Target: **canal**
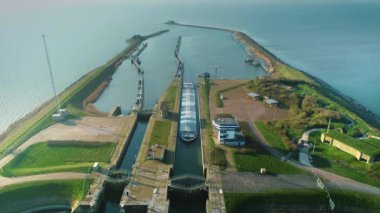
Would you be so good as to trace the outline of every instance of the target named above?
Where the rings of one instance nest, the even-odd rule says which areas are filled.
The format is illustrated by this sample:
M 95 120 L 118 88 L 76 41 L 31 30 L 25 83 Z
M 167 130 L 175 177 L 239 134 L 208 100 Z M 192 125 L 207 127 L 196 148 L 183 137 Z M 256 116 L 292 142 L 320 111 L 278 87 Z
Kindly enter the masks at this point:
M 248 79 L 260 76 L 267 75 L 264 71 L 256 67 L 250 66 L 244 63 L 244 59 L 247 57 L 246 53 L 232 38 L 231 33 L 189 28 L 171 27 L 170 32 L 148 41 L 148 46 L 140 56 L 142 64 L 141 65 L 145 72 L 144 76 L 145 86 L 144 107 L 148 109 L 153 107 L 161 95 L 165 90 L 173 78 L 176 71 L 176 63 L 173 54 L 178 36 L 182 35 L 182 44 L 180 52 L 181 58 L 185 63 L 184 82 L 189 81 L 196 83 L 198 76 L 206 71 L 211 73 L 211 78 L 242 79 Z M 111 108 L 117 105 L 121 105 L 123 114 L 128 114 L 136 99 L 138 75 L 137 72 L 128 60 L 123 63 L 116 72 L 109 86 L 95 104 L 102 111 L 110 111 Z M 174 171 L 174 175 L 185 174 L 191 174 L 202 175 L 201 148 L 201 143 L 199 139 L 191 143 L 184 143 L 177 138 L 176 155 Z M 144 136 L 147 125 L 147 121 L 143 121 L 139 120 L 119 169 L 131 170 L 134 163 Z M 205 205 L 206 197 L 202 196 L 189 202 L 189 197 L 184 199 L 180 198 L 171 200 L 170 212 L 205 212 Z M 120 211 L 119 203 L 122 191 L 107 189 L 106 196 L 106 201 L 103 211 L 108 213 Z
M 136 160 L 139 148 L 143 139 L 148 122 L 148 119 L 139 119 L 130 141 L 128 148 L 120 164 L 117 169 L 127 170 L 131 171 L 132 167 Z M 118 189 L 107 187 L 106 190 L 106 200 L 102 212 L 109 213 L 120 213 L 120 199 L 122 195 L 123 189 Z

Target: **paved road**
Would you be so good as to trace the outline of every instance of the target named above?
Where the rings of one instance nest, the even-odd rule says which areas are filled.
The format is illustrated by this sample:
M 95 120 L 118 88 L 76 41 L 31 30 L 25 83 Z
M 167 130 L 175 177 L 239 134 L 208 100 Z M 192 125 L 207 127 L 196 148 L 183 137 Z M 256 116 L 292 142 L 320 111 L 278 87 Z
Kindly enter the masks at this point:
M 236 172 L 222 171 L 223 189 L 227 192 L 258 192 L 267 190 L 280 189 L 319 189 L 314 179 L 311 175 L 307 174 L 278 175 L 264 175 L 251 172 Z
M 18 177 L 14 177 L 10 178 L 6 177 L 0 177 L 0 188 L 10 185 L 21 183 L 36 181 L 58 180 L 82 179 L 86 178 L 88 174 L 84 173 L 67 172 L 64 172 L 60 173 L 55 173 L 36 175 Z
M 372 194 L 380 196 L 380 189 L 376 187 L 365 184 L 352 180 L 348 178 L 337 175 L 323 170 L 312 167 L 305 166 L 298 162 L 290 160 L 285 161 L 301 169 L 302 169 L 317 173 L 322 179 L 327 180 L 325 183 L 327 186 L 332 187 L 349 190 Z M 252 130 L 256 135 L 259 142 L 269 153 L 279 158 L 284 158 L 285 156 L 275 149 L 269 145 L 261 134 L 256 127 L 253 122 L 249 122 L 250 126 Z
M 299 144 L 302 143 L 302 147 L 300 148 L 299 157 L 299 161 L 304 165 L 310 167 L 312 167 L 312 165 L 310 161 L 309 149 L 311 148 L 311 144 L 309 142 L 309 137 L 312 132 L 324 130 L 325 129 L 319 128 L 314 128 L 316 129 L 311 129 L 303 133 L 303 134 L 300 140 L 299 139 Z

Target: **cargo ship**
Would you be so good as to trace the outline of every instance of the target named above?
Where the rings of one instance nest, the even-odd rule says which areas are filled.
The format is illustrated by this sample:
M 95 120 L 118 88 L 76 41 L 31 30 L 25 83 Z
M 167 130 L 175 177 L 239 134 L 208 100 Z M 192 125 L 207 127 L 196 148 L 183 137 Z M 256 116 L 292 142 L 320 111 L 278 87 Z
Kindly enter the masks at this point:
M 183 84 L 181 100 L 180 116 L 179 131 L 179 136 L 183 141 L 188 142 L 194 141 L 197 137 L 197 125 L 198 119 L 197 121 L 196 102 L 195 87 L 193 83 L 189 82 Z

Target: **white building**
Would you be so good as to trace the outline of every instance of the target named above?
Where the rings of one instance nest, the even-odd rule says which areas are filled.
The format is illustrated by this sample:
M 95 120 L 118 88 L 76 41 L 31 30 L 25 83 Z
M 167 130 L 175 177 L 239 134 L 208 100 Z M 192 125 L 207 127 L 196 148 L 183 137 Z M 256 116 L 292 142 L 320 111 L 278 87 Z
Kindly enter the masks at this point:
M 214 131 L 217 131 L 218 141 L 220 144 L 231 146 L 243 146 L 245 145 L 244 136 L 240 131 L 240 127 L 238 123 L 235 118 L 231 117 L 225 117 L 221 118 L 218 118 L 214 119 L 212 123 L 213 123 Z

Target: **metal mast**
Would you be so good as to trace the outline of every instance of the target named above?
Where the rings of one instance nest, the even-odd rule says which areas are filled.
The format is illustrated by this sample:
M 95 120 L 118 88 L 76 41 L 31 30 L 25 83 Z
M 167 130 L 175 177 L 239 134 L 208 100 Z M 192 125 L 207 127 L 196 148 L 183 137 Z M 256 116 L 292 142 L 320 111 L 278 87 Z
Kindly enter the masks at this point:
M 47 61 L 50 75 L 52 87 L 54 92 L 55 97 L 57 105 L 57 113 L 60 114 L 60 110 L 61 108 L 59 98 L 58 98 L 55 86 L 52 70 L 51 66 L 50 59 L 48 52 L 47 44 L 46 40 L 45 35 L 42 35 L 42 37 L 44 45 Z

